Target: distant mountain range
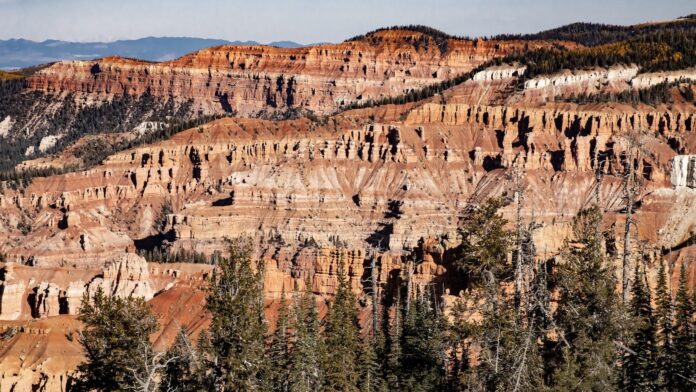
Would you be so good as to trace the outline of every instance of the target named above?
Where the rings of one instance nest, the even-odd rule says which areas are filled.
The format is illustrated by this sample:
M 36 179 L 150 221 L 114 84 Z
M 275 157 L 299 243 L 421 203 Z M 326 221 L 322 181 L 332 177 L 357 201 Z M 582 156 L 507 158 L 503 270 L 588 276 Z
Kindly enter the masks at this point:
M 85 60 L 114 55 L 129 57 L 152 61 L 164 61 L 173 59 L 194 51 L 213 46 L 222 45 L 255 45 L 260 43 L 253 41 L 233 41 L 184 37 L 147 37 L 142 39 L 130 40 L 122 40 L 111 42 L 91 42 L 87 43 L 50 40 L 39 42 L 21 39 L 0 40 L 0 69 L 9 69 L 20 68 L 62 60 Z M 286 48 L 297 48 L 305 45 L 290 41 L 270 42 L 268 45 Z

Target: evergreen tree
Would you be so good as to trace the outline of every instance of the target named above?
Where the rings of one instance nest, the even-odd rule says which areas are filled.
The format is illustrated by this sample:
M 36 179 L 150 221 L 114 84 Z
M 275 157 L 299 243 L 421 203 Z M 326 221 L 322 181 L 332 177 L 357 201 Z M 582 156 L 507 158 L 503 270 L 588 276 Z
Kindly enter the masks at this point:
M 326 319 L 325 330 L 325 339 L 326 345 L 331 351 L 331 355 L 326 357 L 322 366 L 324 374 L 324 391 L 349 392 L 358 391 L 358 381 L 359 373 L 358 356 L 360 348 L 359 338 L 359 329 L 356 299 L 347 284 L 343 271 L 343 260 L 339 260 L 339 282 L 334 301 L 330 308 Z
M 631 288 L 632 296 L 630 303 L 630 312 L 634 329 L 633 337 L 624 356 L 622 371 L 622 391 L 656 391 L 659 371 L 656 361 L 657 357 L 655 320 L 653 316 L 649 289 L 637 264 L 635 270 L 635 280 Z
M 164 361 L 165 365 L 160 386 L 161 392 L 168 392 L 174 390 L 182 392 L 192 392 L 202 390 L 202 382 L 199 377 L 201 373 L 198 362 L 199 358 L 197 349 L 190 340 L 185 329 L 180 328 L 173 344 L 168 350 Z
M 675 299 L 675 321 L 674 342 L 675 350 L 674 367 L 676 375 L 679 379 L 676 384 L 675 391 L 693 391 L 696 387 L 696 351 L 695 332 L 693 323 L 694 311 L 694 307 L 687 291 L 687 284 L 685 263 L 681 264 L 679 279 L 679 284 Z
M 159 233 L 164 233 L 167 225 L 167 219 L 168 215 L 173 213 L 173 209 L 172 204 L 170 198 L 166 198 L 163 203 L 160 210 L 155 219 L 153 223 L 153 229 Z
M 391 307 L 392 318 L 391 322 L 387 324 L 388 330 L 387 338 L 385 344 L 386 357 L 384 361 L 386 370 L 386 377 L 387 385 L 389 390 L 400 390 L 401 386 L 401 371 L 402 349 L 401 344 L 403 325 L 403 313 L 401 307 L 401 291 L 399 286 L 396 293 L 395 302 Z M 387 319 L 385 316 L 385 323 Z
M 153 351 L 148 337 L 157 330 L 157 322 L 143 298 L 123 298 L 105 295 L 100 287 L 91 299 L 86 293 L 77 319 L 86 325 L 78 338 L 86 354 L 86 361 L 77 367 L 79 376 L 76 382 L 75 391 L 122 391 L 135 386 L 139 369 L 137 364 L 147 361 L 145 357 Z
M 275 330 L 270 343 L 267 356 L 269 363 L 268 365 L 267 380 L 270 384 L 270 390 L 274 391 L 283 392 L 289 391 L 289 367 L 290 363 L 289 342 L 288 307 L 284 287 L 282 290 L 278 314 L 278 319 Z
M 563 261 L 558 267 L 558 284 L 559 296 L 556 314 L 556 323 L 559 340 L 557 347 L 557 362 L 549 365 L 554 368 L 553 381 L 557 389 L 570 391 L 610 391 L 616 389 L 616 356 L 615 343 L 621 336 L 624 314 L 615 292 L 616 285 L 609 268 L 603 257 L 602 238 L 600 231 L 602 217 L 598 206 L 593 206 L 578 213 L 573 222 L 574 243 L 567 243 L 563 250 Z
M 359 388 L 360 392 L 375 392 L 386 391 L 386 386 L 382 377 L 383 375 L 376 349 L 378 346 L 378 341 L 374 334 L 370 334 L 370 336 L 362 339 L 358 361 L 359 365 L 359 372 L 360 376 L 359 381 Z
M 445 320 L 424 294 L 419 296 L 411 302 L 410 310 L 404 320 L 402 339 L 401 371 L 402 377 L 402 391 L 437 391 L 442 390 L 446 382 L 445 355 L 446 342 L 445 329 Z
M 469 355 L 469 346 L 468 342 L 473 335 L 476 328 L 470 321 L 466 319 L 466 314 L 468 310 L 465 299 L 461 297 L 457 299 L 452 308 L 452 320 L 447 329 L 447 341 L 449 354 L 448 365 L 447 389 L 453 391 L 459 391 L 464 390 L 463 386 L 471 383 L 469 379 L 472 377 Z
M 320 335 L 318 313 L 314 295 L 310 290 L 311 285 L 308 281 L 305 292 L 294 302 L 292 316 L 294 327 L 294 336 L 293 349 L 290 353 L 289 387 L 291 392 L 312 392 L 320 389 L 322 384 L 322 377 L 321 364 L 324 357 L 324 350 L 323 341 Z
M 507 222 L 498 211 L 504 205 L 501 199 L 488 199 L 481 206 L 468 210 L 460 222 L 458 233 L 462 241 L 455 251 L 455 266 L 467 274 L 470 282 L 476 285 L 492 278 L 499 280 L 504 278 L 511 273 L 510 267 L 507 262 L 507 258 L 512 242 L 512 236 L 509 230 L 505 229 Z
M 519 313 L 515 303 L 514 297 L 508 295 L 497 303 L 485 306 L 482 313 L 482 320 L 477 329 L 476 339 L 480 346 L 479 363 L 475 373 L 475 379 L 468 377 L 469 388 L 478 385 L 485 390 L 494 391 L 514 390 L 521 391 L 536 391 L 543 390 L 544 385 L 543 376 L 543 363 L 538 342 L 542 332 L 532 318 L 525 320 L 524 315 Z
M 667 280 L 664 262 L 661 260 L 657 278 L 655 315 L 658 335 L 658 359 L 657 363 L 660 369 L 660 374 L 659 383 L 662 389 L 670 391 L 675 390 L 680 381 L 675 373 L 675 348 L 673 344 L 674 327 L 673 326 L 673 303 L 671 293 L 667 285 Z
M 222 259 L 209 280 L 206 308 L 211 314 L 212 318 L 208 333 L 208 341 L 202 343 L 205 349 L 204 368 L 208 370 L 205 379 L 209 382 L 208 389 L 218 391 L 257 391 L 263 389 L 262 377 L 264 368 L 265 334 L 263 283 L 263 265 L 258 265 L 255 272 L 252 264 L 250 246 L 248 242 L 238 240 L 230 246 L 230 258 Z

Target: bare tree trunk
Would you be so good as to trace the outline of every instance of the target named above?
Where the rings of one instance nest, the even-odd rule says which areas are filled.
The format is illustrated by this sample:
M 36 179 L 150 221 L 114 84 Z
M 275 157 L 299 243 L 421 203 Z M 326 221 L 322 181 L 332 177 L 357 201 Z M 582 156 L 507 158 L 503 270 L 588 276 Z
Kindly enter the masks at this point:
M 519 166 L 516 166 L 515 173 L 515 182 L 516 190 L 515 188 L 516 210 L 516 250 L 515 273 L 515 301 L 519 311 L 521 309 L 523 285 L 523 262 L 522 229 L 521 215 L 523 190 Z
M 629 167 L 624 179 L 624 191 L 626 195 L 627 202 L 624 233 L 622 269 L 622 300 L 624 304 L 628 304 L 629 288 L 630 259 L 631 255 L 630 230 L 632 221 L 632 217 L 635 192 L 634 185 L 634 167 L 633 144 L 627 158 Z
M 601 202 L 600 198 L 601 194 L 600 195 L 601 186 L 603 175 L 602 170 L 602 166 L 599 161 L 599 149 L 597 143 L 595 145 L 595 177 L 596 181 L 595 196 L 595 202 L 599 208 Z
M 378 301 L 378 297 L 377 288 L 378 290 L 377 282 L 376 259 L 377 255 L 373 253 L 371 263 L 371 286 L 372 294 L 371 292 L 372 302 L 372 311 L 373 315 L 372 320 L 373 334 L 377 333 L 379 322 L 379 313 L 377 301 Z
M 413 262 L 409 260 L 407 263 L 407 287 L 406 310 L 406 315 L 408 316 L 410 311 L 410 307 L 412 295 L 413 295 L 412 290 L 412 278 L 414 270 Z

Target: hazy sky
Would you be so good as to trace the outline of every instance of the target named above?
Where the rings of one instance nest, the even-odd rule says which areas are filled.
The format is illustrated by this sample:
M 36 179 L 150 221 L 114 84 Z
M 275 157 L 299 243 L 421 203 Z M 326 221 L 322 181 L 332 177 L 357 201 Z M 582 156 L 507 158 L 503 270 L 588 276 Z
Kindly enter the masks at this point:
M 577 21 L 584 21 L 625 24 L 668 19 L 696 12 L 696 1 L 692 0 L 379 0 L 115 0 L 0 0 L 0 39 L 23 38 L 36 40 L 55 39 L 78 41 L 107 41 L 148 36 L 190 36 L 236 40 L 255 40 L 261 42 L 291 40 L 303 43 L 322 41 L 336 42 L 378 27 L 405 24 L 425 24 L 453 34 L 475 36 L 491 35 L 504 32 L 515 33 L 534 32 Z

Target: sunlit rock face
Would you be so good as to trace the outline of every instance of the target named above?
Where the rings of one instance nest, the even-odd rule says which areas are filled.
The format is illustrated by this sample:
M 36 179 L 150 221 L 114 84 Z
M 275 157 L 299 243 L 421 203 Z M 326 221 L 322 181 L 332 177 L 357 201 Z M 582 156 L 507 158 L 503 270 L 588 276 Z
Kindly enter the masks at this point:
M 295 108 L 326 114 L 334 112 L 344 105 L 398 95 L 446 80 L 467 72 L 491 59 L 507 55 L 525 47 L 549 46 L 543 42 L 535 42 L 449 39 L 445 46 L 438 46 L 429 36 L 413 31 L 392 30 L 373 33 L 365 38 L 347 42 L 290 49 L 262 46 L 222 46 L 204 49 L 169 62 L 154 63 L 114 57 L 91 61 L 62 61 L 42 70 L 27 80 L 31 89 L 52 93 L 69 93 L 95 100 L 99 100 L 121 94 L 140 95 L 148 93 L 155 97 L 174 97 L 180 101 L 193 100 L 195 109 L 208 113 L 234 112 L 245 116 Z
M 696 188 L 696 155 L 678 155 L 673 158 L 673 165 L 671 175 L 671 179 L 672 185 L 678 188 L 683 187 Z

